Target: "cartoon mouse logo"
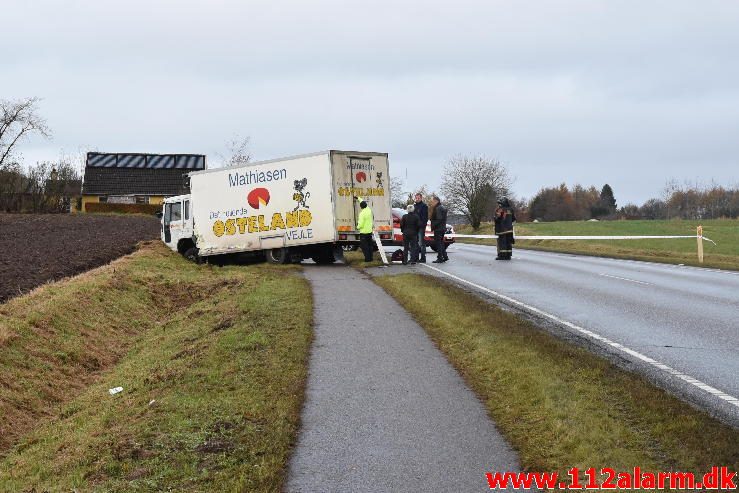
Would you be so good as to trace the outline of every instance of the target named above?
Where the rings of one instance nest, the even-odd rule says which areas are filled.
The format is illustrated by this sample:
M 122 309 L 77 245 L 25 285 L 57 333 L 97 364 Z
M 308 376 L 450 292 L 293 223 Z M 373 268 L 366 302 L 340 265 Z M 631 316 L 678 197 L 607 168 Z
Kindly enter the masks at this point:
M 382 177 L 383 172 L 377 172 L 376 182 L 378 187 L 379 188 L 383 188 Z
M 307 178 L 303 178 L 302 180 L 294 180 L 294 189 L 293 200 L 298 203 L 293 211 L 297 211 L 300 207 L 309 208 L 306 202 L 310 196 L 310 192 L 305 191 L 305 187 L 307 186 Z

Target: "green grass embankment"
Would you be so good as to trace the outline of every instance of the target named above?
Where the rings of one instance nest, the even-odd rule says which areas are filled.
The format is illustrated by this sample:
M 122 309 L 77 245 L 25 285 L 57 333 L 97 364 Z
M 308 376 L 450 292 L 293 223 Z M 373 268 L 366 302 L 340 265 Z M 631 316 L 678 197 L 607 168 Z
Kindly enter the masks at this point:
M 43 287 L 0 306 L 0 424 L 3 440 L 0 452 L 0 491 L 280 491 L 292 444 L 296 438 L 303 397 L 312 320 L 312 303 L 306 281 L 291 267 L 261 265 L 214 268 L 191 264 L 156 242 L 109 265 L 68 280 Z M 107 389 L 122 386 L 122 392 L 111 396 Z
M 415 318 L 481 399 L 497 426 L 519 454 L 523 467 L 529 471 L 558 471 L 563 478 L 569 468 L 610 467 L 618 471 L 630 471 L 635 465 L 650 471 L 691 471 L 702 474 L 719 464 L 739 471 L 739 431 L 724 425 L 654 386 L 644 379 L 616 368 L 606 360 L 558 339 L 511 313 L 505 311 L 451 284 L 430 276 L 405 274 L 394 276 L 375 277 L 375 281 L 400 302 Z

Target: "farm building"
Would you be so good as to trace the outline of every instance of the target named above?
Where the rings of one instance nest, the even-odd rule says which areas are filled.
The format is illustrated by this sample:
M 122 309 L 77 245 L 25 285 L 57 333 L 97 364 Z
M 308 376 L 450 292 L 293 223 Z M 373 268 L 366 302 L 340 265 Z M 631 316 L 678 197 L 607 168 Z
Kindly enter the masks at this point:
M 149 212 L 162 203 L 166 197 L 187 193 L 184 176 L 189 172 L 206 169 L 206 156 L 197 154 L 152 154 L 130 153 L 107 153 L 89 152 L 87 156 L 82 191 L 82 210 L 86 212 L 127 211 Z

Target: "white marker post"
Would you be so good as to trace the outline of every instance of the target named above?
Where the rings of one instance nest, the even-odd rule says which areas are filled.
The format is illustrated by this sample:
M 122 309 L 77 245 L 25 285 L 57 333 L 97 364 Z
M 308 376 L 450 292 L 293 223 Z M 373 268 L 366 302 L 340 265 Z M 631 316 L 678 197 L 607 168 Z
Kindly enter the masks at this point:
M 703 234 L 702 225 L 697 226 L 697 243 L 698 261 L 702 264 L 704 260 L 703 239 Z

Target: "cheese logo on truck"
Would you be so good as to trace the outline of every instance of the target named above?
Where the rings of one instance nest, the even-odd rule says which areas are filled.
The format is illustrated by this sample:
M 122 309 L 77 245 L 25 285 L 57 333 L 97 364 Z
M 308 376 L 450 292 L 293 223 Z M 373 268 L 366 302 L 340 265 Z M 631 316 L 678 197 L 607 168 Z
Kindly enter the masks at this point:
M 274 213 L 268 223 L 265 215 L 257 215 L 224 220 L 216 220 L 213 224 L 213 231 L 216 237 L 220 237 L 224 235 L 230 235 L 252 233 L 272 231 L 287 230 L 306 227 L 310 225 L 312 221 L 312 215 L 310 211 L 305 209 L 283 213 Z
M 308 185 L 308 179 L 304 178 L 300 180 L 294 180 L 294 191 L 292 198 L 297 204 L 293 210 L 284 213 L 276 212 L 271 215 L 255 215 L 215 221 L 212 228 L 216 237 L 276 231 L 283 230 L 287 238 L 295 240 L 312 238 L 313 231 L 309 228 L 304 230 L 312 223 L 313 216 L 306 201 L 310 198 L 310 193 L 306 189 Z M 270 194 L 268 189 L 259 187 L 249 192 L 247 199 L 249 206 L 253 209 L 264 208 L 270 201 Z
M 365 182 L 367 180 L 367 176 L 365 172 L 361 171 L 360 171 L 356 173 L 356 181 L 359 183 Z
M 265 188 L 254 188 L 247 196 L 247 201 L 250 207 L 254 209 L 259 209 L 260 207 L 268 205 L 270 199 L 270 195 L 269 191 Z

